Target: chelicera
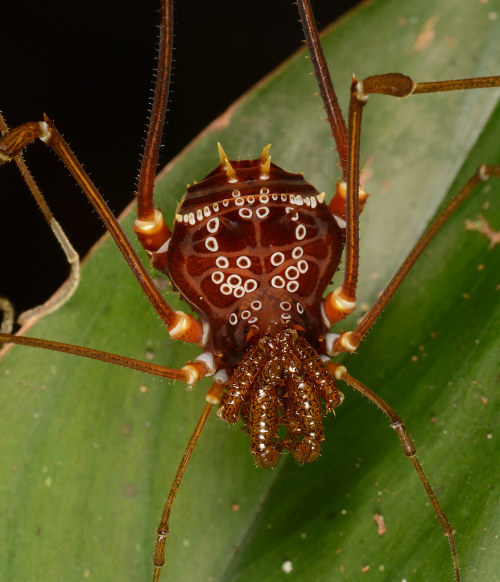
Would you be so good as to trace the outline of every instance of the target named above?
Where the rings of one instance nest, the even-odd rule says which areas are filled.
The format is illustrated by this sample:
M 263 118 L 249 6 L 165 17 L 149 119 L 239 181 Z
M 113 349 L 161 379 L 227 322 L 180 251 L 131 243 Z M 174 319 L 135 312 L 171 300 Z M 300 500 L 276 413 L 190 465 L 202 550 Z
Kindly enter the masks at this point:
M 38 137 L 56 151 L 94 204 L 123 253 L 149 299 L 165 323 L 171 337 L 203 346 L 203 354 L 180 370 L 162 368 L 114 356 L 113 362 L 193 384 L 206 375 L 215 377 L 205 407 L 170 492 L 160 526 L 154 558 L 154 581 L 160 577 L 171 507 L 195 443 L 214 405 L 218 405 L 218 416 L 231 423 L 243 418 L 254 460 L 262 467 L 273 467 L 286 449 L 301 463 L 314 461 L 320 453 L 323 436 L 322 417 L 343 401 L 335 380 L 342 380 L 365 395 L 388 416 L 418 474 L 450 543 L 456 581 L 461 580 L 453 531 L 418 462 L 415 447 L 402 422 L 385 402 L 329 359 L 338 352 L 354 352 L 410 268 L 445 220 L 480 180 L 500 173 L 498 166 L 482 166 L 428 230 L 374 306 L 353 331 L 331 334 L 330 327 L 355 309 L 358 262 L 358 216 L 366 196 L 359 185 L 359 142 L 363 107 L 372 92 L 402 97 L 425 92 L 499 86 L 500 77 L 418 84 L 401 74 L 381 75 L 353 82 L 348 127 L 344 124 L 324 62 L 309 2 L 298 2 L 302 22 L 337 147 L 345 180 L 330 203 L 300 175 L 287 173 L 271 163 L 268 145 L 256 160 L 231 161 L 220 147 L 218 167 L 198 184 L 189 188 L 179 207 L 172 233 L 154 206 L 152 192 L 161 130 L 165 113 L 171 57 L 171 3 L 164 2 L 162 14 L 162 37 L 157 93 L 138 186 L 138 218 L 134 227 L 154 266 L 168 276 L 199 318 L 171 309 L 152 282 L 109 210 L 50 119 L 27 124 L 6 132 L 0 143 L 3 162 L 14 159 L 26 144 Z M 111 358 L 92 350 L 4 334 L 1 341 L 41 346 L 104 360 Z M 323 294 L 337 268 L 345 246 L 346 260 L 344 282 L 324 299 Z

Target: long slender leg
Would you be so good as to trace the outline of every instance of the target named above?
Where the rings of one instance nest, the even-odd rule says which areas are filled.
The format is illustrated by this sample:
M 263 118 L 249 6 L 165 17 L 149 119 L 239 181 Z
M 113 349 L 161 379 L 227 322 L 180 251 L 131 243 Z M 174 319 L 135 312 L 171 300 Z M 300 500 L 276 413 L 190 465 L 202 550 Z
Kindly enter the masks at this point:
M 315 20 L 311 5 L 309 0 L 298 0 L 297 4 L 305 38 L 311 57 L 312 62 L 320 92 L 326 110 L 329 123 L 332 129 L 332 134 L 336 144 L 343 176 L 345 181 L 347 176 L 348 138 L 348 134 L 345 124 L 335 92 L 333 84 L 319 38 L 318 28 Z
M 56 310 L 60 307 L 72 296 L 78 285 L 80 276 L 80 266 L 79 257 L 60 225 L 54 217 L 39 188 L 27 166 L 21 154 L 18 154 L 14 160 L 19 170 L 38 206 L 47 222 L 52 230 L 62 249 L 70 266 L 70 276 L 64 285 L 59 289 L 43 304 L 30 309 L 20 314 L 18 318 L 19 326 L 35 316 L 43 316 Z M 1 112 L 0 113 L 0 131 L 3 136 L 8 130 L 8 126 Z M 1 330 L 11 332 L 13 325 L 13 318 L 10 326 L 3 325 Z
M 214 369 L 210 367 L 202 356 L 187 364 L 181 369 L 170 368 L 147 362 L 115 354 L 76 345 L 63 343 L 44 339 L 0 333 L 0 344 L 15 344 L 57 351 L 104 362 L 171 379 L 178 380 L 193 385 L 204 376 L 213 374 Z
M 349 166 L 353 157 L 350 147 L 352 142 L 349 138 L 351 130 L 346 127 L 321 45 L 317 26 L 309 0 L 297 0 L 298 8 L 305 39 L 311 58 L 316 78 L 338 153 L 344 181 L 337 183 L 336 193 L 329 205 L 330 211 L 337 217 L 346 222 L 347 230 L 346 234 L 347 246 L 346 254 L 348 261 L 346 268 L 347 273 L 357 272 L 357 255 L 351 251 L 358 238 L 357 229 L 351 227 L 357 220 L 352 200 L 349 208 L 347 202 L 347 188 L 346 181 L 349 174 Z M 349 281 L 345 281 L 343 287 L 336 290 L 335 295 L 331 297 L 333 309 L 327 305 L 327 317 L 332 318 L 335 314 L 339 320 L 355 309 L 355 293 L 356 277 Z M 362 211 L 364 204 L 369 195 L 358 185 L 358 193 L 358 214 Z
M 365 315 L 357 327 L 352 332 L 344 332 L 336 338 L 331 350 L 331 354 L 342 351 L 354 352 L 364 337 L 380 315 L 391 298 L 426 247 L 448 219 L 462 203 L 474 190 L 479 183 L 493 177 L 500 177 L 500 165 L 481 165 L 475 172 L 464 186 L 447 205 L 427 229 L 391 280 L 371 308 Z
M 465 90 L 500 86 L 500 76 L 425 83 L 415 83 L 410 77 L 397 73 L 392 73 L 365 78 L 361 83 L 354 76 L 351 90 L 348 126 L 349 146 L 348 150 L 346 236 L 346 252 L 344 281 L 341 287 L 326 296 L 324 303 L 324 312 L 331 325 L 343 318 L 355 309 L 355 305 L 359 257 L 359 158 L 362 112 L 370 93 L 376 93 L 399 97 L 407 97 L 413 94 L 457 90 Z M 351 351 L 355 349 L 345 334 L 342 351 Z M 343 343 L 336 341 L 337 352 Z M 391 293 L 395 292 L 396 286 Z
M 355 309 L 359 258 L 359 225 L 360 198 L 363 204 L 367 195 L 363 192 L 360 197 L 359 184 L 359 140 L 361 109 L 352 107 L 352 98 L 349 113 L 347 130 L 340 110 L 333 85 L 319 40 L 317 27 L 309 0 L 298 0 L 299 12 L 307 45 L 309 49 L 318 84 L 337 147 L 344 179 L 347 183 L 347 194 L 345 199 L 339 190 L 331 203 L 330 210 L 338 216 L 336 208 L 340 203 L 341 211 L 340 218 L 345 208 L 346 232 L 345 274 L 343 284 L 325 299 L 324 307 L 325 315 L 331 324 L 345 317 Z
M 405 426 L 402 420 L 386 402 L 366 386 L 348 374 L 344 366 L 330 362 L 327 367 L 334 377 L 343 381 L 359 392 L 373 403 L 388 417 L 392 428 L 396 431 L 405 454 L 411 461 L 424 488 L 445 535 L 449 541 L 453 564 L 456 582 L 460 582 L 461 578 L 460 574 L 457 550 L 454 535 L 454 531 L 443 510 L 416 455 L 416 447 Z
M 145 221 L 153 219 L 154 213 L 153 191 L 166 113 L 172 64 L 173 40 L 173 0 L 162 0 L 160 12 L 160 34 L 157 70 L 153 103 L 141 165 L 138 181 L 137 194 L 137 213 L 139 219 Z
M 320 43 L 316 25 L 309 0 L 298 0 L 299 12 L 306 40 L 322 97 L 339 154 L 343 174 L 347 184 L 346 205 L 346 252 L 344 281 L 341 286 L 325 298 L 324 312 L 331 325 L 345 317 L 355 309 L 359 259 L 359 212 L 366 197 L 365 193 L 360 194 L 359 175 L 359 153 L 362 109 L 366 102 L 369 93 L 378 93 L 404 97 L 413 94 L 500 86 L 500 77 L 489 77 L 425 83 L 414 83 L 409 77 L 399 74 L 378 75 L 365 79 L 360 85 L 354 77 L 351 93 L 347 131 L 342 116 Z M 342 196 L 338 192 L 332 202 L 331 210 L 335 213 L 335 204 L 343 206 Z
M 0 140 L 0 165 L 16 157 L 26 145 L 38 137 L 55 151 L 72 174 L 96 209 L 129 265 L 146 295 L 159 315 L 163 319 L 172 338 L 194 343 L 202 343 L 204 333 L 202 324 L 189 314 L 174 311 L 166 302 L 155 286 L 118 223 L 95 186 L 87 175 L 69 147 L 47 116 L 41 123 L 34 122 L 25 124 L 6 133 Z M 158 250 L 158 245 L 165 246 L 170 236 L 170 230 L 164 222 L 160 212 L 154 209 L 152 194 L 167 103 L 172 54 L 172 26 L 173 0 L 161 0 L 160 52 L 154 102 L 141 168 L 137 195 L 139 210 L 135 228 L 141 242 L 146 249 L 154 252 Z
M 162 0 L 161 7 L 160 38 L 156 82 L 152 110 L 141 165 L 136 195 L 137 201 L 137 218 L 134 224 L 134 229 L 140 242 L 149 254 L 152 265 L 159 270 L 165 272 L 167 244 L 171 236 L 171 232 L 164 220 L 160 210 L 154 208 L 153 189 L 168 101 L 170 79 L 172 64 L 173 42 L 173 0 Z
M 203 335 L 203 329 L 201 323 L 188 314 L 174 311 L 167 303 L 156 287 L 115 217 L 70 148 L 49 119 L 46 116 L 44 122 L 31 122 L 10 130 L 0 140 L 0 165 L 15 158 L 23 148 L 35 139 L 39 138 L 56 152 L 59 157 L 78 183 L 96 210 L 118 246 L 144 292 L 157 312 L 164 321 L 172 338 L 194 343 L 201 343 Z
M 164 507 L 160 523 L 157 529 L 157 539 L 153 555 L 153 563 L 154 567 L 153 578 L 153 582 L 158 582 L 160 577 L 161 569 L 165 562 L 165 546 L 167 538 L 169 534 L 169 525 L 172 508 L 181 483 L 197 442 L 214 406 L 218 401 L 224 388 L 224 383 L 216 381 L 212 385 L 207 395 L 207 402 L 195 427 L 183 455 L 175 475 L 166 501 Z

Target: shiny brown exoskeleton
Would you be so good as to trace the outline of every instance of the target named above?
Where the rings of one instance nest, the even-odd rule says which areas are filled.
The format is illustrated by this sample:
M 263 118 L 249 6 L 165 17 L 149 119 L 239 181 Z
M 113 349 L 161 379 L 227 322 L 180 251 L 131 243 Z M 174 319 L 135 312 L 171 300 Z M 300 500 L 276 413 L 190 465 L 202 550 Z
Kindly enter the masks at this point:
M 220 165 L 200 182 L 188 188 L 177 210 L 176 219 L 166 254 L 165 272 L 176 288 L 207 325 L 209 331 L 204 346 L 219 361 L 218 370 L 230 377 L 218 411 L 218 417 L 234 424 L 242 417 L 250 437 L 251 450 L 258 465 L 267 467 L 275 465 L 283 448 L 291 450 L 297 460 L 304 463 L 317 459 L 323 438 L 321 399 L 327 412 L 339 405 L 342 400 L 334 381 L 315 350 L 325 353 L 324 341 L 329 328 L 321 313 L 323 294 L 338 266 L 343 249 L 345 221 L 331 213 L 320 193 L 299 174 L 291 174 L 271 163 L 267 146 L 258 160 L 229 161 L 220 146 Z M 286 436 L 278 437 L 279 425 L 286 427 Z

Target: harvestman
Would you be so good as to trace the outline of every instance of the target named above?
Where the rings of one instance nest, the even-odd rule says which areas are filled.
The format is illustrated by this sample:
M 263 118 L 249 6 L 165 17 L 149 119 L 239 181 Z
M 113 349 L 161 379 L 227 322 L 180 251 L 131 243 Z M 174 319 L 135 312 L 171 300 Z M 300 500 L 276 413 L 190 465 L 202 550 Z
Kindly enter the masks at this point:
M 338 353 L 355 351 L 421 253 L 447 219 L 482 179 L 500 175 L 500 166 L 482 165 L 430 226 L 381 295 L 354 330 L 335 334 L 328 329 L 355 310 L 359 245 L 358 220 L 367 196 L 359 184 L 359 151 L 362 111 L 371 93 L 407 98 L 414 94 L 500 86 L 500 76 L 425 83 L 418 83 L 399 73 L 372 76 L 360 81 L 353 77 L 348 122 L 345 126 L 323 55 L 309 1 L 299 0 L 300 18 L 340 160 L 343 179 L 330 203 L 299 175 L 289 173 L 272 164 L 268 145 L 257 160 L 231 161 L 219 144 L 220 165 L 199 183 L 189 188 L 178 208 L 172 232 L 154 206 L 153 187 L 168 96 L 172 48 L 172 1 L 162 2 L 159 66 L 152 114 L 138 182 L 136 232 L 154 267 L 166 274 L 200 318 L 171 309 L 154 284 L 110 210 L 51 121 L 30 122 L 8 131 L 3 121 L 0 162 L 16 161 L 36 198 L 40 195 L 20 157 L 21 150 L 38 137 L 55 151 L 90 199 L 172 338 L 200 345 L 205 351 L 195 361 L 178 370 L 71 345 L 1 333 L 0 341 L 41 347 L 105 361 L 192 384 L 207 376 L 214 376 L 206 404 L 175 477 L 157 533 L 153 580 L 158 580 L 164 560 L 171 508 L 193 449 L 213 407 L 218 404 L 218 416 L 229 423 L 244 419 L 254 460 L 260 467 L 274 467 L 283 451 L 289 451 L 300 464 L 314 461 L 320 453 L 323 436 L 322 417 L 341 404 L 343 397 L 334 380 L 342 380 L 369 399 L 388 417 L 419 477 L 451 547 L 455 580 L 461 580 L 453 531 L 417 459 L 415 446 L 402 421 L 382 399 L 330 359 Z M 77 258 L 47 208 L 45 213 L 73 266 L 71 283 L 49 303 L 36 310 L 44 315 L 65 302 L 78 283 Z M 341 287 L 321 298 L 338 266 L 345 243 L 345 272 Z

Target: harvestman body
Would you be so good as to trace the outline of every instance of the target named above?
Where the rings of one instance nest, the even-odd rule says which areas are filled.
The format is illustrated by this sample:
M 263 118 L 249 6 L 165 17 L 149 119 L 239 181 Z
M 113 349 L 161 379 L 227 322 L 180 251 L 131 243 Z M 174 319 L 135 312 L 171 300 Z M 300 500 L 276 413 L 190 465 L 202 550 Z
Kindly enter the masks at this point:
M 353 80 L 348 122 L 345 126 L 324 60 L 309 1 L 299 1 L 300 17 L 339 155 L 344 179 L 330 203 L 300 175 L 291 174 L 272 164 L 268 145 L 256 160 L 231 161 L 219 145 L 220 164 L 201 182 L 189 188 L 178 208 L 172 232 L 153 203 L 153 184 L 167 101 L 172 49 L 171 2 L 163 1 L 158 75 L 153 110 L 138 186 L 136 232 L 154 267 L 165 273 L 198 317 L 171 309 L 153 283 L 108 207 L 51 121 L 31 122 L 5 132 L 0 142 L 0 161 L 18 160 L 22 149 L 38 137 L 57 153 L 96 208 L 133 271 L 141 287 L 165 323 L 172 338 L 201 345 L 204 353 L 179 371 L 71 345 L 2 334 L 1 342 L 34 345 L 107 361 L 193 384 L 205 376 L 215 378 L 207 396 L 207 403 L 195 429 L 172 486 L 158 530 L 153 579 L 158 581 L 164 557 L 171 508 L 194 446 L 214 405 L 218 405 L 218 417 L 233 424 L 241 418 L 250 439 L 250 450 L 258 466 L 274 467 L 283 451 L 290 451 L 299 463 L 313 462 L 321 452 L 324 415 L 341 404 L 343 398 L 335 382 L 341 379 L 372 401 L 390 420 L 425 489 L 451 547 L 455 580 L 461 580 L 453 531 L 417 459 L 415 447 L 400 418 L 380 398 L 329 358 L 340 352 L 354 352 L 422 251 L 454 210 L 467 197 L 479 181 L 500 174 L 499 166 L 482 166 L 432 224 L 372 308 L 353 331 L 332 334 L 329 328 L 355 310 L 358 273 L 358 219 L 367 195 L 359 186 L 359 149 L 362 111 L 371 92 L 401 97 L 422 93 L 500 86 L 500 76 L 419 84 L 401 74 L 378 75 L 361 81 Z M 338 267 L 345 246 L 344 283 L 323 299 L 325 290 Z M 41 312 L 48 312 L 67 299 L 70 290 Z

